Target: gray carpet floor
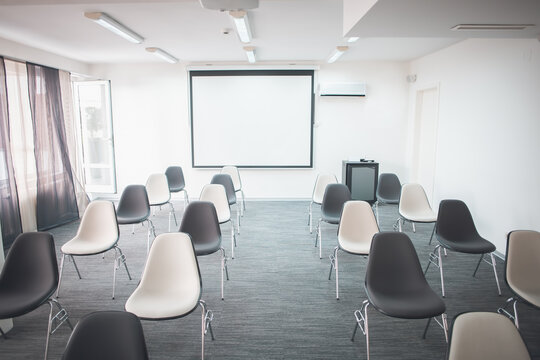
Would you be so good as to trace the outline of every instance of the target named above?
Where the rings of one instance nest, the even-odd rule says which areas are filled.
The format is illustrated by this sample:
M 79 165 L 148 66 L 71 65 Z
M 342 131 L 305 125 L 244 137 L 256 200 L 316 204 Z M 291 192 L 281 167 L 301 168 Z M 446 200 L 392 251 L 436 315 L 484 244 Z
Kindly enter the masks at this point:
M 319 259 L 318 249 L 314 247 L 314 233 L 310 234 L 307 225 L 307 202 L 293 201 L 248 202 L 242 223 L 234 260 L 228 260 L 230 279 L 225 285 L 225 300 L 220 300 L 219 254 L 199 258 L 203 287 L 203 298 L 214 313 L 213 327 L 216 340 L 206 339 L 206 359 L 366 359 L 364 336 L 359 331 L 354 343 L 350 339 L 355 324 L 353 314 L 365 298 L 363 282 L 367 260 L 359 256 L 340 253 L 340 301 L 335 300 L 335 281 L 328 281 L 329 261 L 328 256 L 336 245 L 336 226 L 323 224 L 323 259 Z M 129 281 L 123 268 L 118 269 L 116 299 L 111 299 L 112 284 L 113 254 L 75 258 L 84 279 L 79 281 L 72 263 L 66 263 L 59 301 L 66 307 L 74 324 L 87 313 L 102 310 L 121 310 L 140 279 L 146 257 L 146 229 L 138 226 L 132 235 L 130 226 L 120 227 L 121 235 L 119 245 L 124 251 L 133 280 Z M 495 311 L 511 294 L 504 281 L 504 263 L 498 259 L 497 269 L 503 294 L 498 297 L 492 269 L 486 264 L 481 265 L 476 278 L 472 276 L 478 257 L 450 252 L 445 259 L 446 303 L 449 320 L 463 311 Z M 442 329 L 432 322 L 426 340 L 421 338 L 426 321 L 393 319 L 383 315 L 371 308 L 369 314 L 372 359 L 445 359 L 446 345 Z M 183 318 L 165 321 L 142 321 L 149 353 L 151 359 L 197 359 L 200 355 L 200 314 L 198 310 Z M 48 306 L 43 306 L 38 310 L 15 319 L 15 328 L 8 334 L 9 340 L 0 339 L 0 359 L 39 359 L 43 354 L 47 324 Z M 540 311 L 519 305 L 522 335 L 534 359 L 540 359 Z M 423 267 L 427 264 L 428 253 L 435 247 L 427 245 L 433 225 L 418 225 L 415 234 L 407 224 L 403 229 L 412 239 Z M 69 328 L 63 325 L 51 338 L 49 359 L 60 359 L 70 334 Z M 76 234 L 78 221 L 52 230 L 59 255 L 61 246 Z M 397 207 L 383 205 L 380 209 L 381 231 L 390 231 L 397 216 Z M 165 208 L 153 217 L 158 234 L 167 231 L 168 212 Z M 439 274 L 437 268 L 430 268 L 426 278 L 435 291 L 440 292 Z M 222 227 L 223 245 L 230 257 L 229 224 Z M 182 202 L 176 204 L 179 220 L 183 211 Z M 319 209 L 314 206 L 314 219 L 318 218 Z

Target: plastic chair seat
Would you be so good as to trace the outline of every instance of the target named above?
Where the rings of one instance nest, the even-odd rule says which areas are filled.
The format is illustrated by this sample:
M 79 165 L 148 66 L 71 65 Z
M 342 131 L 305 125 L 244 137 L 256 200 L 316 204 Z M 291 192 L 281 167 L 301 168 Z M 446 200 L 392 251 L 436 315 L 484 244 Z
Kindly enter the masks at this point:
M 121 214 L 117 213 L 117 218 L 118 224 L 122 225 L 135 224 L 140 223 L 144 221 L 148 218 L 148 215 L 134 214 L 133 215 L 129 214 Z
M 5 287 L 0 289 L 0 319 L 4 319 L 21 316 L 30 312 L 45 303 L 54 293 L 55 289 L 44 289 L 36 290 L 35 288 L 21 289 L 14 287 Z
M 437 221 L 437 217 L 435 213 L 430 209 L 422 209 L 424 210 L 416 211 L 405 211 L 401 210 L 400 215 L 404 218 L 410 221 L 417 222 L 423 222 L 430 223 L 435 222 Z
M 181 292 L 163 288 L 151 290 L 138 287 L 130 297 L 125 305 L 126 311 L 134 313 L 141 319 L 168 319 L 182 316 L 192 311 L 199 304 L 200 294 L 192 291 L 187 291 Z
M 221 241 L 217 242 L 211 243 L 194 243 L 195 255 L 200 256 L 212 254 L 220 250 L 221 246 Z
M 452 241 L 438 234 L 437 238 L 440 244 L 444 247 L 453 251 L 464 253 L 475 254 L 483 254 L 490 253 L 496 250 L 495 245 L 483 238 L 479 236 L 469 237 L 467 239 L 463 239 L 463 242 L 458 242 Z
M 338 240 L 340 248 L 345 251 L 349 253 L 355 254 L 368 255 L 370 250 L 371 242 L 360 242 L 356 239 L 351 239 L 347 237 L 338 235 Z
M 439 316 L 444 313 L 446 308 L 443 300 L 428 286 L 409 290 L 411 291 L 400 293 L 393 293 L 383 294 L 379 293 L 375 294 L 366 288 L 367 295 L 372 305 L 380 312 L 388 316 L 407 319 L 421 319 Z
M 448 360 L 471 360 L 480 359 L 501 360 L 505 359 L 520 360 L 524 360 L 531 359 L 528 351 L 518 331 L 511 321 L 504 316 L 496 313 L 484 312 L 470 312 L 458 315 L 455 319 L 453 325 L 450 345 L 448 355 Z
M 337 213 L 333 213 L 323 212 L 321 215 L 322 222 L 323 221 L 332 224 L 339 224 L 341 216 L 341 212 Z
M 390 173 L 383 173 L 379 175 L 379 180 L 376 193 L 377 201 L 388 204 L 397 204 L 399 203 L 401 188 L 401 184 L 396 174 Z
M 81 237 L 76 237 L 69 241 L 61 247 L 61 251 L 65 254 L 70 255 L 84 255 L 97 254 L 108 250 L 112 248 L 116 242 L 110 244 L 93 242 L 85 239 Z

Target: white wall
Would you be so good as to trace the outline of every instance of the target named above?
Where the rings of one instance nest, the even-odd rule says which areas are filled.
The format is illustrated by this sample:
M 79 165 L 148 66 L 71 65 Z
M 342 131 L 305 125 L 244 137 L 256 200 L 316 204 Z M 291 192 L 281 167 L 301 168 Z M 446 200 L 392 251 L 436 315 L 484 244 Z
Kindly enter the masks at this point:
M 407 114 L 408 85 L 405 80 L 407 64 L 399 62 L 360 62 L 325 65 L 318 72 L 319 82 L 366 82 L 368 86 L 367 98 L 316 98 L 316 121 L 318 125 L 314 132 L 314 169 L 240 169 L 247 198 L 310 198 L 317 172 L 333 172 L 341 179 L 341 161 L 351 156 L 371 158 L 381 162 L 381 171 L 390 171 L 405 175 Z M 93 70 L 104 78 L 111 80 L 118 188 L 119 193 L 127 185 L 134 183 L 144 183 L 151 172 L 163 172 L 168 165 L 179 165 L 183 167 L 188 191 L 191 197 L 197 197 L 203 185 L 209 182 L 216 169 L 192 169 L 189 118 L 187 72 L 182 64 L 165 64 L 144 64 L 110 65 L 97 66 Z
M 439 104 L 439 121 L 434 194 L 434 209 L 438 208 L 439 200 L 447 198 L 457 198 L 466 202 L 471 211 L 480 234 L 496 244 L 498 251 L 505 253 L 507 232 L 516 229 L 531 229 L 540 230 L 540 168 L 539 164 L 540 148 L 540 42 L 536 40 L 476 40 L 464 41 L 410 63 L 409 73 L 417 74 L 418 80 L 411 89 L 409 104 L 409 123 L 413 126 L 416 90 L 436 84 L 440 85 Z
M 72 72 L 80 73 L 85 75 L 89 73 L 89 64 L 68 58 L 45 51 L 17 43 L 6 39 L 0 38 L 0 55 L 9 58 L 17 60 L 30 62 Z

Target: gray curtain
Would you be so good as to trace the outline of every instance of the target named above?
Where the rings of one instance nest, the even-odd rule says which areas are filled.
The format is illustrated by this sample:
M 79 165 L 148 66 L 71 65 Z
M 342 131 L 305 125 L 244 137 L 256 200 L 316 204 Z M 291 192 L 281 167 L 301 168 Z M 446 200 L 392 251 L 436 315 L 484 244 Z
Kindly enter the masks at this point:
M 59 70 L 34 64 L 27 63 L 28 87 L 34 135 L 34 153 L 36 161 L 37 181 L 36 217 L 38 230 L 46 230 L 74 220 L 79 217 L 67 145 L 60 84 Z
M 5 65 L 3 57 L 0 57 L 0 217 L 2 233 L 2 237 L 4 249 L 8 249 L 18 235 L 22 232 L 22 228 L 19 207 L 17 190 L 14 173 L 11 151 L 9 128 L 9 116 L 7 96 L 7 89 Z

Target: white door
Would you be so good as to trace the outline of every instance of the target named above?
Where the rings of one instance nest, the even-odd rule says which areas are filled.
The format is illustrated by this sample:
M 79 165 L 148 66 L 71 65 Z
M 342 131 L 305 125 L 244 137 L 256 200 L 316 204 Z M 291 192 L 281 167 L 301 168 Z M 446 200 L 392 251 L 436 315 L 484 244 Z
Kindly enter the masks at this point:
M 75 101 L 79 111 L 80 119 L 86 191 L 90 193 L 116 193 L 115 163 L 111 106 L 110 84 L 109 81 L 83 81 L 81 82 L 74 82 Z
M 433 199 L 434 180 L 436 164 L 437 136 L 438 120 L 438 106 L 439 92 L 438 88 L 434 87 L 428 89 L 417 91 L 416 112 L 413 154 L 413 181 L 420 184 L 424 187 L 427 196 L 431 204 Z

